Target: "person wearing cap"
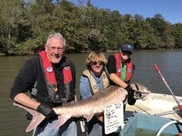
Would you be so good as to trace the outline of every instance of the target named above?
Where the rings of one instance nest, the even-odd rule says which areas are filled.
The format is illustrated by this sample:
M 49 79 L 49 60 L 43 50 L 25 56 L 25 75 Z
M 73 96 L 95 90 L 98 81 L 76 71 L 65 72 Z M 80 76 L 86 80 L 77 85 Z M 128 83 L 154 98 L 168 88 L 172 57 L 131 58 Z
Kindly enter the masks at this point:
M 121 45 L 119 50 L 114 55 L 110 55 L 108 58 L 107 69 L 109 75 L 110 81 L 110 85 L 114 85 L 122 87 L 127 90 L 128 94 L 128 104 L 133 105 L 135 104 L 136 100 L 134 98 L 134 91 L 129 85 L 131 80 L 134 73 L 135 66 L 131 60 L 131 56 L 133 52 L 134 48 L 132 45 L 128 44 L 123 44 L 125 45 Z

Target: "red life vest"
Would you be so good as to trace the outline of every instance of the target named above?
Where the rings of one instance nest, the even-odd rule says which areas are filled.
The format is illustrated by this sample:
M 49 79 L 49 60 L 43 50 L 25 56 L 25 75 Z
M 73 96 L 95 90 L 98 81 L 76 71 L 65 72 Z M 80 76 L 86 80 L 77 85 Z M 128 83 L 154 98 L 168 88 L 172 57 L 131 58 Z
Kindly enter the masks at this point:
M 41 51 L 40 53 L 39 51 L 39 54 L 41 57 L 44 70 L 45 76 L 47 80 L 47 82 L 53 85 L 57 86 L 57 82 L 55 76 L 52 65 L 48 58 L 47 59 L 47 55 L 45 51 Z M 72 79 L 71 69 L 70 66 L 65 67 L 63 68 L 64 82 L 65 84 L 70 82 Z
M 127 60 L 126 67 L 126 77 L 124 81 L 130 81 L 132 77 L 133 73 L 133 64 L 130 59 L 128 62 Z M 122 72 L 121 63 L 121 56 L 119 52 L 117 53 L 115 53 L 116 65 L 116 75 L 119 77 L 121 77 L 121 70 Z
M 59 98 L 61 97 L 60 96 L 58 92 L 58 88 L 56 79 L 52 64 L 51 63 L 47 57 L 47 55 L 45 51 L 40 51 L 39 54 L 41 62 L 42 68 L 44 75 L 47 86 L 49 96 L 48 98 L 49 100 L 47 101 L 50 101 L 54 103 L 60 103 L 60 101 L 63 102 L 63 99 L 64 99 L 64 103 L 65 102 L 72 101 L 74 98 L 74 91 L 72 86 L 71 88 L 72 82 L 72 76 L 71 67 L 68 65 L 64 67 L 63 68 L 63 74 L 64 86 L 64 90 L 59 90 L 66 95 L 66 101 L 64 98 Z

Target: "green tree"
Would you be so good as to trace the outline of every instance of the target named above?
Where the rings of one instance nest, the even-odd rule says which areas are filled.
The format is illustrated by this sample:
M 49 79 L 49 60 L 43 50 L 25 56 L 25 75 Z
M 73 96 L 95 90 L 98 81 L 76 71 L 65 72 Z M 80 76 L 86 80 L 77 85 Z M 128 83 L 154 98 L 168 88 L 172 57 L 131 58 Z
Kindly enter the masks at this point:
M 153 29 L 154 29 L 154 33 L 158 38 L 159 39 L 158 42 L 158 48 L 173 48 L 174 46 L 174 37 L 172 36 L 172 32 L 171 25 L 167 22 L 166 22 L 162 16 L 163 15 L 157 14 L 153 17 L 155 18 L 147 19 L 147 20 L 150 24 Z
M 0 15 L 0 43 L 1 53 L 5 53 L 6 55 L 11 54 L 13 54 L 13 48 L 15 48 L 15 44 L 19 39 L 19 34 L 18 27 L 19 29 L 20 17 L 23 21 L 22 15 L 23 17 L 24 12 L 23 7 L 23 2 L 22 4 L 21 0 L 13 0 L 15 1 L 7 0 L 1 0 L 0 5 L 1 8 L 0 9 L 1 14 Z
M 180 23 L 178 23 L 174 25 L 173 34 L 175 38 L 175 47 L 178 48 L 182 48 L 182 24 Z

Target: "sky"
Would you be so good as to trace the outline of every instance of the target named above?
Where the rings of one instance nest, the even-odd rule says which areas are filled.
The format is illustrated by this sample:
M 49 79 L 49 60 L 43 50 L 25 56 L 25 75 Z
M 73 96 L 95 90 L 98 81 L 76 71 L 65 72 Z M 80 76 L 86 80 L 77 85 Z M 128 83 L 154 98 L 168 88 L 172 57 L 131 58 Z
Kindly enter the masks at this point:
M 151 18 L 155 16 L 155 14 L 160 14 L 163 16 L 164 20 L 169 22 L 172 24 L 178 23 L 182 23 L 182 0 L 91 0 L 91 4 L 97 7 L 97 8 L 108 9 L 112 11 L 115 10 L 119 11 L 121 15 L 127 14 L 131 14 L 132 16 L 136 14 L 142 15 L 145 18 L 149 17 Z M 77 6 L 78 4 L 78 0 L 69 0 L 69 1 L 75 3 Z M 85 2 L 88 0 L 79 0 Z

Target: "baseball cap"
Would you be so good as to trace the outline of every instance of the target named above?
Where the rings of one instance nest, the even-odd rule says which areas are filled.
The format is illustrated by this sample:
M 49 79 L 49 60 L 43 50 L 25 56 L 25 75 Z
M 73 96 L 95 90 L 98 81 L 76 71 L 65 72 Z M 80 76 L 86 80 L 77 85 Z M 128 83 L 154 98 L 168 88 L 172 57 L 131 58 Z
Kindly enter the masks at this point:
M 132 45 L 128 44 L 123 44 L 125 45 L 121 45 L 121 50 L 125 52 L 131 52 L 132 53 L 134 49 L 134 47 Z

